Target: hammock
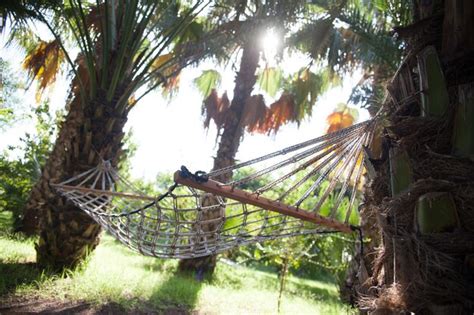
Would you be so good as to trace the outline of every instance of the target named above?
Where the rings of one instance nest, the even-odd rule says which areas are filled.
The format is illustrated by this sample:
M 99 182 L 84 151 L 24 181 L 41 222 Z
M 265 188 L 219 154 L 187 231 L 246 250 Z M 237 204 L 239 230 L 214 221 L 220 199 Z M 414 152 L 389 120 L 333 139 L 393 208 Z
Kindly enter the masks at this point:
M 364 147 L 371 143 L 376 123 L 375 118 L 330 134 L 306 141 L 252 160 L 207 173 L 201 172 L 192 173 L 184 166 L 174 174 L 174 182 L 164 194 L 157 196 L 147 196 L 113 169 L 107 160 L 96 167 L 58 184 L 52 184 L 56 191 L 84 211 L 122 243 L 145 255 L 167 258 L 193 258 L 215 254 L 240 246 L 280 238 L 300 235 L 333 233 L 338 232 L 350 233 L 355 229 L 350 223 L 356 215 L 353 211 L 364 170 Z M 225 174 L 231 174 L 239 169 L 244 175 L 222 184 L 214 179 Z

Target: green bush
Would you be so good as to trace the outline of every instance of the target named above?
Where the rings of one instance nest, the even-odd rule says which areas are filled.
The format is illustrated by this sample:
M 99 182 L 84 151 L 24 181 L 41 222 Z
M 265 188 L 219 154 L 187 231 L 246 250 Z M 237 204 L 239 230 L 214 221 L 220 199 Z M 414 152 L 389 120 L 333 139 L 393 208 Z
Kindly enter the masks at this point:
M 0 211 L 8 211 L 13 214 L 14 222 L 14 228 L 18 229 L 21 224 L 23 209 L 28 198 L 30 190 L 41 174 L 41 168 L 44 164 L 52 147 L 52 137 L 56 130 L 57 123 L 54 120 L 49 112 L 49 106 L 47 102 L 33 111 L 37 122 L 35 134 L 26 133 L 20 140 L 20 144 L 15 146 L 9 146 L 8 149 L 0 154 Z

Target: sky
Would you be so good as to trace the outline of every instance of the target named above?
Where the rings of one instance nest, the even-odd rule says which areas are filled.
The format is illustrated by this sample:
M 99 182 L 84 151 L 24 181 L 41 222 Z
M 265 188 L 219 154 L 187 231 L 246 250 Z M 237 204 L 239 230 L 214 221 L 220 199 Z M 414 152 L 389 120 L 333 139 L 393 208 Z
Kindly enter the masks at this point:
M 149 96 L 130 113 L 126 128 L 132 128 L 134 141 L 139 146 L 132 162 L 132 172 L 134 176 L 152 177 L 159 171 L 176 171 L 181 165 L 185 165 L 191 170 L 202 170 L 207 171 L 212 168 L 213 157 L 217 149 L 216 140 L 217 131 L 214 125 L 207 131 L 203 129 L 203 120 L 201 116 L 201 106 L 202 98 L 197 90 L 193 87 L 192 80 L 199 75 L 200 69 L 185 72 L 180 82 L 184 87 L 180 94 L 169 104 L 162 100 L 160 96 L 155 94 Z M 327 127 L 326 118 L 335 108 L 338 103 L 346 102 L 351 92 L 352 78 L 347 78 L 342 87 L 333 89 L 319 99 L 311 118 L 303 121 L 299 127 L 295 124 L 290 124 L 282 127 L 276 135 L 250 134 L 246 133 L 237 154 L 237 160 L 244 161 L 322 135 Z M 228 91 L 233 88 L 233 84 L 225 81 L 223 85 Z M 364 120 L 369 117 L 365 112 L 360 112 L 360 120 Z
M 131 173 L 133 177 L 141 177 L 152 182 L 158 173 L 174 172 L 183 164 L 193 171 L 200 170 L 209 171 L 212 167 L 213 158 L 217 149 L 216 137 L 218 132 L 213 124 L 207 131 L 203 127 L 203 119 L 201 115 L 202 97 L 192 82 L 204 70 L 216 68 L 213 64 L 205 63 L 198 67 L 184 70 L 181 76 L 179 93 L 170 100 L 163 98 L 159 92 L 152 92 L 140 101 L 130 113 L 125 129 L 133 133 L 132 140 L 138 147 L 131 161 Z M 342 86 L 334 88 L 318 99 L 311 118 L 304 120 L 299 127 L 295 124 L 284 125 L 276 135 L 245 134 L 237 155 L 237 160 L 244 161 L 322 135 L 327 127 L 326 118 L 335 108 L 338 103 L 347 102 L 352 88 L 360 78 L 361 73 L 355 73 L 354 76 L 344 78 Z M 15 123 L 14 127 L 1 131 L 0 144 L 0 151 L 6 150 L 8 145 L 17 144 L 20 137 L 26 132 L 34 132 L 34 120 L 24 119 Z M 49 93 L 51 112 L 64 108 L 68 87 L 68 83 L 64 73 L 54 88 Z M 21 61 L 23 56 L 17 46 L 4 47 L 5 36 L 0 37 L 1 57 L 10 62 L 15 73 L 21 73 Z M 227 91 L 231 99 L 234 85 L 234 71 L 229 68 L 217 68 L 222 75 L 222 82 L 218 92 Z M 284 72 L 294 72 L 309 61 L 303 56 L 294 55 L 283 66 Z M 34 85 L 29 90 L 18 95 L 25 112 L 35 104 Z M 266 54 L 271 54 L 273 39 L 268 37 L 260 39 L 270 49 Z M 359 109 L 359 121 L 368 119 L 368 113 L 364 110 Z

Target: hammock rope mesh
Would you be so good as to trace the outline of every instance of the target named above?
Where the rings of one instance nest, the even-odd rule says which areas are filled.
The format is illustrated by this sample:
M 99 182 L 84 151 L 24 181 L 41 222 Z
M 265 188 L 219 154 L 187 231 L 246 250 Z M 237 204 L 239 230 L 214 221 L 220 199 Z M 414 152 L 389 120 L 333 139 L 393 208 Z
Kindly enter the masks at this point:
M 372 119 L 339 131 L 306 141 L 252 160 L 207 173 L 201 172 L 191 173 L 184 167 L 175 174 L 175 183 L 163 194 L 157 197 L 144 194 L 105 161 L 96 167 L 53 186 L 57 192 L 84 211 L 122 243 L 145 255 L 167 258 L 192 258 L 219 253 L 243 245 L 291 236 L 340 232 L 350 233 L 353 229 L 351 222 L 356 215 L 354 209 L 364 170 L 364 146 L 368 146 L 373 136 L 376 120 Z M 216 182 L 215 177 L 227 173 L 234 174 L 233 180 L 227 183 Z

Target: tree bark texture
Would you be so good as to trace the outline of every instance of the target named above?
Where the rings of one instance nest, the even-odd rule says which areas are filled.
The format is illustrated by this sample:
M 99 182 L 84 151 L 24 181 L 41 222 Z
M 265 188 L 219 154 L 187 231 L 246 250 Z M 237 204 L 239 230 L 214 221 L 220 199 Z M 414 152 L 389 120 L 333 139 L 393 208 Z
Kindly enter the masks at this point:
M 225 121 L 216 156 L 214 159 L 213 170 L 220 169 L 235 164 L 235 157 L 244 133 L 244 128 L 241 123 L 246 101 L 250 97 L 257 78 L 256 73 L 259 61 L 260 51 L 257 45 L 250 40 L 244 45 L 240 64 L 240 68 L 236 76 L 233 98 Z M 212 274 L 215 268 L 217 255 L 208 256 L 190 259 L 184 259 L 179 261 L 179 270 L 183 271 L 208 272 Z M 209 220 L 224 216 L 225 209 L 216 209 L 203 213 L 203 220 Z M 232 173 L 228 173 L 217 176 L 215 179 L 220 182 L 228 182 L 232 177 Z M 217 231 L 219 223 L 205 225 L 203 228 L 207 231 Z
M 120 156 L 123 136 L 123 128 L 126 121 L 126 113 L 119 113 L 114 110 L 114 100 L 110 102 L 105 101 L 105 93 L 99 90 L 97 98 L 83 105 L 78 94 L 73 97 L 69 105 L 69 112 L 61 126 L 58 136 L 51 154 L 43 169 L 41 178 L 33 188 L 25 210 L 25 228 L 39 231 L 39 241 L 36 246 L 37 256 L 37 264 L 57 270 L 75 267 L 98 243 L 98 237 L 101 230 L 100 226 L 81 210 L 71 204 L 64 198 L 59 196 L 49 184 L 58 183 L 97 166 L 101 159 L 110 160 L 111 164 L 116 167 Z
M 471 69 L 474 53 L 473 36 L 474 6 L 471 0 L 415 1 L 415 16 L 423 20 L 424 26 L 410 39 L 404 67 L 411 70 L 404 76 L 397 76 L 389 87 L 390 96 L 385 104 L 389 123 L 386 129 L 391 145 L 407 153 L 407 166 L 411 169 L 413 177 L 406 190 L 392 196 L 390 186 L 389 160 L 384 161 L 378 166 L 376 176 L 368 185 L 361 222 L 370 222 L 369 233 L 377 232 L 376 244 L 371 244 L 372 251 L 363 252 L 365 264 L 359 268 L 359 276 L 364 269 L 369 275 L 361 278 L 356 286 L 359 294 L 357 304 L 362 311 L 380 314 L 414 312 L 418 314 L 471 314 L 474 310 L 474 292 L 472 288 L 474 269 L 474 256 L 471 247 L 474 224 L 474 161 L 463 156 L 458 156 L 453 148 L 453 129 L 460 102 L 471 104 L 472 99 L 466 101 L 459 97 L 461 84 L 464 89 L 474 86 L 474 73 Z M 430 115 L 422 112 L 420 93 L 429 93 L 440 86 L 430 86 L 409 98 L 401 92 L 406 90 L 407 82 L 419 83 L 417 68 L 417 56 L 428 44 L 436 47 L 449 96 L 446 112 L 440 115 Z M 420 217 L 416 207 L 417 201 L 425 195 L 451 195 L 460 224 L 443 231 L 426 233 L 420 229 Z M 440 212 L 451 210 L 445 207 Z M 473 95 L 473 91 L 463 94 Z

